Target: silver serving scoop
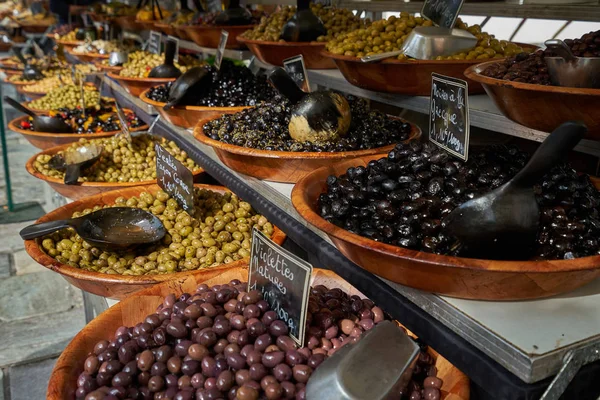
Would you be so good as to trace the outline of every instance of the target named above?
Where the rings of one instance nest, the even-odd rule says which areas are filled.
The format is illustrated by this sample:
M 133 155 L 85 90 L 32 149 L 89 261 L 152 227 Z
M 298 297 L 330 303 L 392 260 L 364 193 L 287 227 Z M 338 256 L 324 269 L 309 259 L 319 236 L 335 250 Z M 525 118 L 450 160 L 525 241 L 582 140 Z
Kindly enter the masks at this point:
M 545 42 L 546 47 L 558 55 L 558 57 L 544 57 L 552 83 L 556 85 L 565 87 L 588 88 L 600 88 L 600 57 L 577 57 L 572 53 L 570 48 L 561 40 L 556 39 L 552 39 Z
M 468 31 L 461 29 L 450 29 L 432 26 L 422 27 L 423 26 L 414 28 L 404 42 L 400 50 L 367 56 L 361 58 L 361 62 L 372 62 L 404 54 L 412 58 L 422 60 L 432 60 L 439 56 L 447 56 L 451 55 L 474 48 L 477 44 L 477 38 Z
M 313 372 L 306 388 L 306 400 L 334 399 L 339 400 L 373 400 L 396 399 L 400 397 L 400 393 L 409 382 L 419 354 L 419 346 L 392 321 L 383 321 L 364 334 L 356 344 L 347 344 L 326 360 Z
M 109 56 L 109 65 L 112 66 L 121 66 L 128 61 L 128 52 L 122 51 L 118 51 L 120 52 L 111 52 Z

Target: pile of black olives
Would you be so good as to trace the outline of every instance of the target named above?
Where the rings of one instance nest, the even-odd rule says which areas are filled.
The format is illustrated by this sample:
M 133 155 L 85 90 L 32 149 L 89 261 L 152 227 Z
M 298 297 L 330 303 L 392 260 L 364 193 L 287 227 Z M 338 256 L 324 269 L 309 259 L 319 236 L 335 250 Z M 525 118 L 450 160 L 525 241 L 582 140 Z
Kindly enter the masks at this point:
M 210 85 L 203 86 L 197 93 L 197 97 L 194 100 L 182 105 L 192 105 L 197 106 L 220 107 L 253 106 L 262 102 L 272 99 L 276 93 L 263 75 L 259 76 L 255 76 L 250 69 L 243 66 L 238 66 L 228 60 L 224 60 L 219 72 L 214 66 L 205 66 L 212 76 L 212 81 Z M 155 87 L 149 91 L 148 97 L 153 100 L 159 102 L 167 102 L 168 96 L 172 83 Z
M 492 146 L 474 152 L 466 163 L 453 158 L 445 151 L 432 144 L 414 141 L 407 144 L 399 144 L 384 158 L 372 161 L 365 167 L 350 168 L 341 177 L 329 176 L 327 180 L 327 192 L 320 195 L 318 209 L 321 216 L 330 222 L 354 233 L 378 241 L 411 249 L 440 254 L 461 255 L 461 248 L 443 228 L 442 219 L 463 202 L 485 193 L 503 184 L 516 174 L 527 162 L 529 155 L 512 146 Z M 568 259 L 599 254 L 600 219 L 599 215 L 600 195 L 586 175 L 580 175 L 566 164 L 555 168 L 535 185 L 534 190 L 541 209 L 540 226 L 535 253 L 535 259 Z
M 271 102 L 234 114 L 227 114 L 204 125 L 204 134 L 213 139 L 238 146 L 266 150 L 298 152 L 334 152 L 364 150 L 381 147 L 400 142 L 408 139 L 411 131 L 411 124 L 397 119 L 393 119 L 380 112 L 370 110 L 366 101 L 352 96 L 347 96 L 351 111 L 352 119 L 350 128 L 346 136 L 338 141 L 326 141 L 314 143 L 306 142 L 298 142 L 290 137 L 288 128 L 291 110 L 290 103 L 279 95 L 273 97 Z

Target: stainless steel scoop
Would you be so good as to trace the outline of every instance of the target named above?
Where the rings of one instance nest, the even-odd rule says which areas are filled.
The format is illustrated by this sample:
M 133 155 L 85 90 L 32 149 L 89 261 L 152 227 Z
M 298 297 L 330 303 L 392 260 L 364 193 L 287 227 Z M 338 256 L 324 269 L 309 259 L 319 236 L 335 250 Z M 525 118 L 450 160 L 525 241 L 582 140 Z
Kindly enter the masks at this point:
M 577 57 L 572 53 L 570 48 L 561 40 L 556 39 L 552 39 L 545 42 L 546 47 L 558 55 L 558 57 L 544 57 L 552 83 L 559 86 L 581 88 L 600 88 L 600 57 Z
M 373 400 L 396 399 L 400 398 L 400 393 L 408 384 L 419 353 L 419 346 L 392 321 L 384 321 L 365 333 L 356 344 L 346 344 L 332 356 L 327 359 L 313 372 L 306 388 L 306 400 L 334 399 L 339 400 Z
M 44 236 L 65 228 L 71 227 L 87 242 L 100 249 L 110 251 L 115 251 L 129 249 L 136 246 L 157 242 L 165 236 L 166 230 L 162 222 L 155 215 L 141 209 L 125 207 L 108 207 L 78 218 L 54 221 L 31 225 L 20 231 L 20 235 L 23 240 L 29 240 Z
M 361 58 L 361 62 L 372 62 L 404 54 L 415 59 L 424 60 L 429 60 L 434 59 L 439 56 L 447 56 L 474 48 L 477 44 L 477 38 L 467 31 L 460 29 L 450 29 L 432 26 L 426 27 L 415 27 L 405 40 L 400 50 L 367 56 Z
M 57 154 L 52 157 L 49 162 L 50 167 L 61 171 L 65 171 L 64 183 L 68 185 L 73 185 L 77 183 L 82 171 L 90 167 L 102 156 L 103 146 L 95 144 L 89 144 L 84 146 L 79 147 L 73 151 L 69 151 L 63 154 Z
M 109 65 L 112 66 L 120 66 L 127 62 L 128 60 L 128 52 L 122 51 L 118 52 L 111 52 L 109 56 Z

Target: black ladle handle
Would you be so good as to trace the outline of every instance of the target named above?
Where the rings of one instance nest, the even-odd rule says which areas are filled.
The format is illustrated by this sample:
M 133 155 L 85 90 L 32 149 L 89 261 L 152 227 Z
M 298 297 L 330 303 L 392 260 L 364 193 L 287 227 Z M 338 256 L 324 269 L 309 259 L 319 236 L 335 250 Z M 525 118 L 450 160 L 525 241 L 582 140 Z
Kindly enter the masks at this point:
M 297 0 L 297 11 L 299 11 L 309 9 L 310 4 L 310 0 Z
M 198 13 L 204 13 L 205 11 L 205 10 L 200 0 L 193 0 L 193 3 Z
M 240 5 L 240 0 L 230 0 L 228 9 L 232 9 L 241 8 Z
M 569 121 L 562 124 L 551 133 L 538 148 L 524 168 L 509 182 L 512 185 L 525 188 L 533 186 L 538 180 L 554 166 L 564 161 L 569 153 L 579 142 L 583 138 L 587 131 L 586 125 L 579 121 Z
M 284 69 L 279 67 L 275 67 L 269 72 L 268 77 L 269 82 L 275 87 L 278 92 L 289 100 L 293 104 L 298 103 L 306 94 L 298 86 Z
M 81 174 L 81 164 L 77 163 L 79 164 L 68 164 L 66 167 L 64 179 L 64 184 L 69 185 L 76 185 Z
M 16 100 L 8 96 L 4 96 L 3 98 L 5 102 L 6 102 L 12 106 L 16 109 L 32 117 L 36 117 L 38 115 L 30 109 L 24 106 Z
M 31 225 L 24 228 L 20 231 L 20 235 L 23 240 L 29 240 L 41 237 L 45 235 L 50 234 L 62 229 L 66 228 L 71 227 L 73 223 L 73 219 L 63 220 L 51 221 L 43 223 Z
M 24 66 L 28 65 L 28 63 L 27 61 L 22 54 L 20 49 L 14 48 L 13 46 L 13 51 L 16 56 L 21 62 Z
M 176 49 L 176 42 L 170 39 L 166 41 L 165 50 L 165 58 L 164 65 L 174 66 L 174 60 Z
M 188 1 L 186 0 L 180 0 L 180 10 L 189 10 L 188 3 Z

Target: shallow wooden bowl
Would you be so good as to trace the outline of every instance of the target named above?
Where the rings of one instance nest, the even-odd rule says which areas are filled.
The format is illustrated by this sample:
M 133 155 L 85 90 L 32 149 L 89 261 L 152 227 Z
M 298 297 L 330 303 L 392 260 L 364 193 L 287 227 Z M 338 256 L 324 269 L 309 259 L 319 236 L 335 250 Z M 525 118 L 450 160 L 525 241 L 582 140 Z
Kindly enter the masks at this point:
M 143 30 L 143 28 L 136 20 L 136 16 L 134 15 L 130 15 L 126 16 L 119 16 L 114 18 L 113 21 L 116 25 L 120 26 L 122 29 L 132 31 L 138 31 Z
M 90 139 L 100 138 L 113 136 L 121 131 L 114 131 L 90 134 L 79 134 L 73 133 L 69 134 L 65 133 L 61 134 L 25 130 L 20 128 L 20 123 L 28 118 L 28 116 L 21 116 L 9 122 L 8 127 L 9 130 L 20 133 L 35 147 L 43 150 L 50 149 L 57 146 L 61 146 L 76 142 L 83 138 Z M 136 128 L 129 128 L 132 132 L 148 130 L 148 125 L 143 125 Z
M 464 73 L 467 78 L 480 83 L 503 114 L 510 119 L 529 128 L 550 132 L 564 122 L 571 120 L 581 120 L 589 127 L 585 138 L 596 140 L 600 139 L 600 117 L 598 113 L 600 106 L 600 89 L 572 88 L 553 86 L 547 86 L 496 79 L 484 76 L 481 72 L 498 61 L 492 61 L 470 67 Z
M 7 78 L 2 80 L 3 83 L 12 85 L 16 87 L 17 88 L 21 86 L 25 86 L 30 85 L 37 82 L 38 81 L 26 81 L 19 82 L 9 81 L 9 77 L 11 76 L 7 76 Z
M 148 21 L 142 20 L 137 20 L 137 19 L 133 22 L 141 28 L 141 30 L 155 30 L 155 23 L 158 21 L 154 20 L 146 20 Z
M 12 43 L 8 42 L 0 42 L 0 52 L 8 52 L 12 47 Z
M 125 88 L 131 95 L 138 97 L 146 90 L 158 85 L 167 83 L 175 80 L 175 78 L 149 78 L 127 77 L 120 76 L 118 73 L 112 72 L 107 72 L 107 76 L 119 82 L 119 84 Z
M 72 50 L 74 49 L 65 49 L 68 54 L 77 59 L 81 62 L 84 63 L 92 63 L 97 62 L 103 59 L 108 59 L 110 55 L 111 54 L 89 53 L 77 53 Z
M 177 32 L 174 26 L 170 24 L 164 23 L 159 22 L 155 21 L 154 26 L 155 29 L 167 35 L 173 36 L 177 36 Z
M 123 68 L 123 66 L 111 66 L 105 65 L 100 62 L 95 62 L 93 63 L 99 71 L 104 72 L 112 72 L 118 75 L 119 73 Z
M 73 400 L 77 384 L 77 378 L 82 371 L 84 362 L 96 343 L 101 340 L 114 340 L 114 333 L 120 326 L 134 326 L 145 318 L 148 314 L 154 313 L 167 295 L 173 293 L 177 296 L 187 292 L 194 292 L 197 286 L 203 283 L 209 285 L 224 284 L 236 279 L 247 282 L 248 276 L 247 267 L 229 268 L 230 269 L 200 271 L 181 278 L 159 284 L 134 294 L 130 297 L 120 302 L 101 314 L 92 321 L 79 333 L 73 339 L 64 350 L 53 369 L 49 382 L 47 394 L 47 400 Z M 469 379 L 460 371 L 434 350 L 429 347 L 429 352 L 435 358 L 438 375 L 443 381 L 441 400 L 470 400 Z M 333 272 L 314 268 L 312 285 L 322 284 L 330 288 L 339 288 L 353 295 L 364 296 L 349 284 Z
M 246 46 L 238 40 L 238 36 L 247 30 L 251 29 L 256 25 L 226 26 L 202 25 L 188 25 L 179 27 L 186 32 L 192 41 L 193 41 L 199 46 L 211 48 L 217 48 L 220 41 L 221 31 L 225 30 L 229 32 L 226 48 L 231 49 L 244 49 Z
M 249 260 L 245 259 L 200 271 L 182 272 L 169 274 L 138 276 L 126 276 L 87 271 L 62 264 L 48 255 L 40 249 L 41 243 L 40 239 L 25 241 L 25 247 L 28 254 L 37 262 L 47 268 L 59 273 L 69 282 L 82 290 L 101 296 L 120 300 L 135 292 L 152 286 L 158 283 L 189 277 L 200 272 L 209 274 L 216 274 L 220 271 L 235 267 L 247 266 Z M 81 211 L 87 208 L 92 208 L 97 205 L 114 204 L 115 199 L 122 196 L 127 198 L 138 195 L 143 192 L 156 193 L 160 189 L 158 185 L 148 185 L 119 189 L 85 198 L 66 205 L 55 210 L 39 219 L 37 223 L 70 218 L 75 211 Z M 210 185 L 195 184 L 195 186 L 221 193 L 228 191 L 225 187 Z M 280 230 L 275 228 L 272 240 L 279 244 L 283 243 L 286 235 Z
M 31 23 L 19 21 L 17 22 L 21 28 L 23 32 L 28 33 L 44 33 L 48 28 L 50 26 L 54 23 L 53 22 L 39 23 Z
M 53 155 L 60 151 L 66 150 L 72 143 L 61 145 L 46 149 L 41 152 L 36 154 L 29 159 L 26 164 L 26 170 L 33 176 L 47 183 L 55 191 L 65 197 L 72 200 L 80 200 L 88 197 L 107 192 L 134 187 L 148 187 L 156 184 L 156 180 L 152 180 L 133 182 L 83 182 L 72 185 L 66 185 L 62 179 L 45 176 L 35 169 L 34 164 L 37 157 L 41 155 Z M 200 168 L 192 171 L 194 182 L 202 182 L 204 170 Z M 98 138 L 101 136 L 94 136 L 93 138 Z
M 573 290 L 591 281 L 600 276 L 600 256 L 583 257 L 571 260 L 531 261 L 496 261 L 446 256 L 412 250 L 371 240 L 352 233 L 326 221 L 318 214 L 317 205 L 318 196 L 326 190 L 326 178 L 330 175 L 340 176 L 350 167 L 365 165 L 372 159 L 377 159 L 382 157 L 375 156 L 359 160 L 347 161 L 319 169 L 306 176 L 295 185 L 292 192 L 292 202 L 294 207 L 309 223 L 325 232 L 341 252 L 352 261 L 366 270 L 397 283 L 423 290 L 453 297 L 482 300 L 517 300 L 543 298 Z
M 302 54 L 305 64 L 307 69 L 336 69 L 336 64 L 332 59 L 323 55 L 326 43 L 314 42 L 279 42 L 255 40 L 248 39 L 238 36 L 237 41 L 245 44 L 252 53 L 261 61 L 265 63 L 279 66 L 283 66 L 283 61 L 288 58 Z
M 85 43 L 85 41 L 82 41 L 78 40 L 72 41 L 56 39 L 53 36 L 52 39 L 58 44 L 64 45 L 63 46 L 66 51 L 67 50 L 72 50 L 72 49 Z
M 301 152 L 271 151 L 242 147 L 211 139 L 203 133 L 203 127 L 206 123 L 219 117 L 214 117 L 199 121 L 194 130 L 194 134 L 197 140 L 213 148 L 222 162 L 234 171 L 265 180 L 287 183 L 295 183 L 308 174 L 319 168 L 341 161 L 358 158 L 372 158 L 375 154 L 380 158 L 394 148 L 395 144 L 367 150 L 340 152 Z M 421 129 L 412 123 L 412 130 L 407 141 L 418 139 L 421 135 Z
M 6 69 L 1 69 L 1 67 L 0 66 L 0 71 L 3 73 L 8 77 L 10 77 L 16 75 L 20 75 L 23 73 L 20 71 L 18 71 Z M 3 81 L 6 83 L 7 83 L 7 81 Z
M 186 25 L 175 25 L 174 27 L 176 34 L 180 39 L 185 40 L 191 40 L 190 36 L 188 34 L 185 29 Z
M 192 128 L 201 120 L 211 118 L 218 117 L 224 114 L 233 114 L 250 107 L 249 106 L 231 107 L 218 107 L 196 106 L 176 106 L 167 111 L 163 109 L 163 108 L 166 103 L 155 101 L 147 97 L 147 95 L 150 89 L 146 89 L 140 96 L 140 99 L 144 102 L 153 106 L 160 115 L 163 118 L 174 125 L 186 128 Z

